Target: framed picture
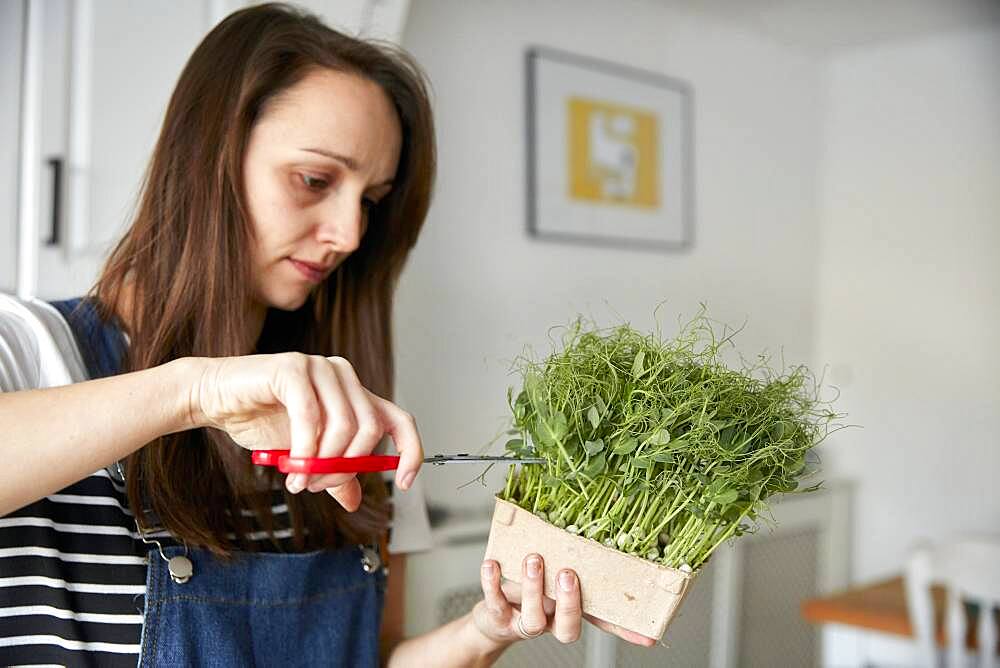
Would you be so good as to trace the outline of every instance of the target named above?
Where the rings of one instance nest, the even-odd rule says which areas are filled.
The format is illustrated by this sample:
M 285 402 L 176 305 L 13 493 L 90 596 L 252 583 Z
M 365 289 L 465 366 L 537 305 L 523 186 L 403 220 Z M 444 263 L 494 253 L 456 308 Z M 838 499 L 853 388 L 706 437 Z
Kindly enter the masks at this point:
M 528 177 L 527 201 L 529 234 L 538 239 L 589 243 L 655 250 L 681 250 L 693 244 L 693 162 L 692 93 L 689 84 L 658 74 L 536 46 L 526 53 Z

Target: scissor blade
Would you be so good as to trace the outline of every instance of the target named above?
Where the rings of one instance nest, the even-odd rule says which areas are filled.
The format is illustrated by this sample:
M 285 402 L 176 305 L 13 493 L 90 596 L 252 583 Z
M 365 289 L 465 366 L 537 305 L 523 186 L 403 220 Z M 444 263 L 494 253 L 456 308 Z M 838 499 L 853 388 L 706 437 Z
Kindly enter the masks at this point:
M 424 463 L 439 465 L 455 463 L 481 463 L 485 462 L 514 464 L 516 463 L 529 464 L 527 463 L 538 464 L 543 463 L 547 460 L 543 458 L 494 456 L 482 455 L 471 455 L 467 453 L 461 453 L 454 455 L 442 455 L 440 454 L 425 458 Z

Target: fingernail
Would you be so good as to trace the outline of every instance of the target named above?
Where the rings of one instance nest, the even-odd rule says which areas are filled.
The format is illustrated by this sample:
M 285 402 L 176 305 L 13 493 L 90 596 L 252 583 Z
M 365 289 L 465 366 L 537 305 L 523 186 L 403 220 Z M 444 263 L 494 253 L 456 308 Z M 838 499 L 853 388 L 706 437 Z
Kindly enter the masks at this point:
M 494 574 L 494 567 L 491 562 L 487 562 L 482 565 L 482 571 L 485 576 L 490 577 Z
M 528 560 L 527 567 L 528 575 L 533 577 L 537 577 L 540 573 L 541 569 L 541 561 L 539 557 L 532 556 Z
M 401 485 L 402 489 L 407 490 L 410 488 L 417 472 L 411 470 L 403 479 Z
M 301 482 L 302 474 L 290 474 L 286 480 L 286 487 L 291 494 L 296 494 L 303 489 Z
M 575 584 L 575 580 L 572 573 L 568 571 L 564 571 L 559 574 L 559 585 L 564 592 L 572 592 Z

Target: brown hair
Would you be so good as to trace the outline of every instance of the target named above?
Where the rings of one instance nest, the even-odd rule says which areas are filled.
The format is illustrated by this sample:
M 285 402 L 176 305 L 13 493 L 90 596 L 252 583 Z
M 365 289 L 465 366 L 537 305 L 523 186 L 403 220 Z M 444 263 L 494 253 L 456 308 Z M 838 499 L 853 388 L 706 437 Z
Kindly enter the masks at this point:
M 365 387 L 390 400 L 393 394 L 392 301 L 397 279 L 425 219 L 431 196 L 436 161 L 433 124 L 426 79 L 411 57 L 391 46 L 352 38 L 328 28 L 316 17 L 283 4 L 265 4 L 235 12 L 216 26 L 195 49 L 176 83 L 145 178 L 133 224 L 111 254 L 92 292 L 104 318 L 114 318 L 130 293 L 126 322 L 130 342 L 124 369 L 140 371 L 185 356 L 213 357 L 284 351 L 343 356 L 352 363 Z M 363 242 L 298 310 L 291 312 L 269 309 L 259 341 L 243 342 L 243 309 L 250 300 L 252 227 L 243 190 L 243 161 L 252 128 L 271 100 L 318 67 L 359 75 L 379 85 L 394 104 L 402 129 L 402 149 L 392 191 L 372 210 Z M 147 508 L 173 536 L 225 555 L 235 548 L 254 549 L 247 537 L 250 526 L 240 509 L 252 508 L 265 528 L 273 528 L 269 492 L 260 490 L 249 457 L 220 430 L 200 429 L 160 437 L 129 456 L 126 471 L 128 500 L 141 522 L 148 522 Z M 327 494 L 285 494 L 298 550 L 383 539 L 389 514 L 382 474 L 360 475 L 364 495 L 361 509 L 349 514 Z

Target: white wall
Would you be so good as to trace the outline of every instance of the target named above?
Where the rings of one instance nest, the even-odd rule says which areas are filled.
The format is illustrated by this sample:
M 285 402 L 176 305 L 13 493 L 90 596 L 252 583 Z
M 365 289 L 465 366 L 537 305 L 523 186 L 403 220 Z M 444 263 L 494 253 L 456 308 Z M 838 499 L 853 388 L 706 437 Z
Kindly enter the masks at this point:
M 17 145 L 20 132 L 20 99 L 21 37 L 23 22 L 23 5 L 17 2 L 0 2 L 0 101 L 0 144 L 3 148 L 0 152 L 0 292 L 14 292 L 16 280 L 17 227 L 18 159 Z
M 898 572 L 910 543 L 922 538 L 938 541 L 961 531 L 1000 531 L 1000 429 L 1000 306 L 1000 46 L 1000 31 L 952 34 L 905 43 L 858 50 L 834 59 L 829 66 L 829 104 L 823 178 L 822 255 L 818 307 L 816 360 L 832 364 L 832 380 L 843 387 L 841 407 L 850 413 L 851 421 L 865 427 L 833 437 L 826 457 L 829 470 L 858 481 L 855 521 L 855 580 L 863 580 Z
M 581 312 L 613 324 L 616 312 L 640 328 L 651 328 L 653 308 L 664 299 L 663 328 L 672 333 L 679 314 L 693 315 L 699 301 L 707 301 L 712 315 L 735 325 L 750 320 L 740 347 L 749 354 L 783 345 L 790 362 L 812 359 L 818 253 L 817 170 L 820 149 L 821 69 L 813 60 L 720 21 L 647 2 L 467 2 L 463 0 L 414 0 L 402 42 L 427 69 L 435 87 L 440 156 L 437 196 L 424 232 L 402 281 L 397 309 L 398 385 L 401 399 L 417 417 L 428 453 L 475 452 L 495 435 L 506 415 L 507 364 L 528 342 L 547 353 L 546 331 Z M 677 255 L 536 242 L 525 234 L 524 52 L 529 45 L 548 46 L 659 72 L 688 81 L 694 89 L 697 202 L 695 249 Z M 479 468 L 425 469 L 429 500 L 453 506 L 490 505 L 497 478 L 486 489 L 475 485 L 456 492 L 456 486 L 478 475 Z

